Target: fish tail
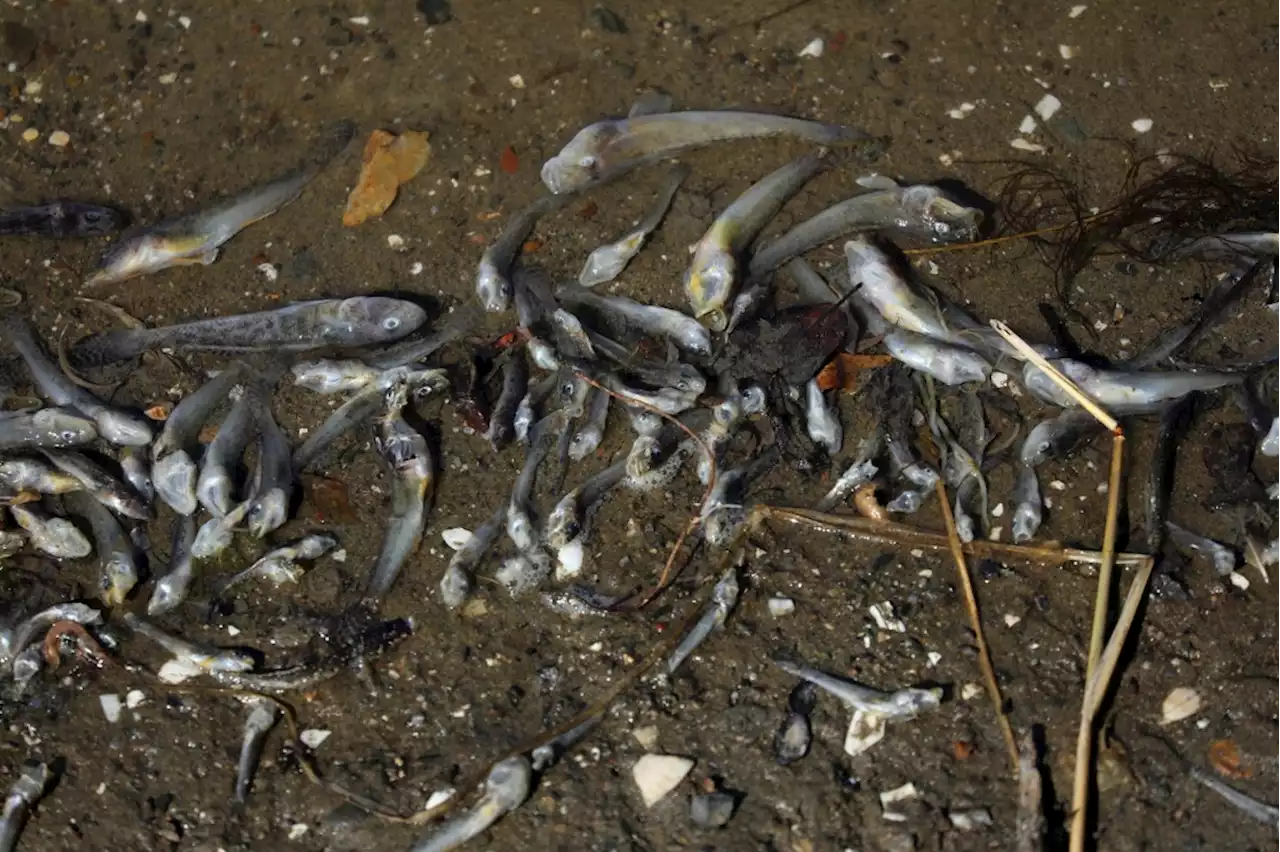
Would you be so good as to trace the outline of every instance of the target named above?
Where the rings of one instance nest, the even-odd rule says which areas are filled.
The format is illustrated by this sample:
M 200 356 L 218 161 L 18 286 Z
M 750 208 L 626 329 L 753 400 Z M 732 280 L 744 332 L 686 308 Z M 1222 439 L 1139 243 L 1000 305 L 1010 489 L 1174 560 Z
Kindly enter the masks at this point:
M 150 329 L 119 329 L 110 331 L 92 334 L 75 345 L 68 355 L 69 363 L 77 370 L 101 366 L 129 359 L 141 355 L 149 346 L 151 342 Z
M 344 151 L 354 138 L 358 127 L 353 120 L 341 120 L 329 125 L 313 145 L 303 165 L 304 169 L 317 171 L 322 168 Z

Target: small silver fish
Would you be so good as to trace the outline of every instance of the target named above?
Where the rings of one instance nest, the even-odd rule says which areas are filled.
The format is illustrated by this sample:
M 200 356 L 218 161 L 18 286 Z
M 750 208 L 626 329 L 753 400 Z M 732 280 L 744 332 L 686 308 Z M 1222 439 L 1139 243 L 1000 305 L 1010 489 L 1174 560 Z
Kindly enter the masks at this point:
M 198 530 L 192 548 L 192 556 L 196 559 L 206 559 L 214 557 L 230 546 L 235 529 L 245 518 L 252 504 L 250 498 L 221 515 L 215 515 L 207 520 Z
M 79 479 L 57 470 L 33 458 L 11 458 L 0 460 L 0 487 L 13 492 L 28 490 L 47 495 L 62 494 L 82 490 L 84 486 Z
M 809 438 L 822 447 L 832 456 L 838 454 L 843 446 L 843 431 L 837 410 L 828 407 L 823 391 L 815 378 L 806 383 L 806 426 Z
M 152 476 L 157 492 L 163 501 L 181 516 L 195 513 L 198 503 L 197 493 L 198 471 L 191 454 L 199 448 L 198 435 L 216 407 L 229 396 L 243 377 L 244 371 L 239 364 L 232 364 L 183 399 L 173 408 L 152 448 L 153 467 Z
M 289 504 L 294 485 L 292 457 L 287 437 L 277 422 L 271 409 L 270 388 L 264 379 L 250 384 L 245 392 L 258 427 L 259 448 L 255 481 L 255 495 L 248 501 L 250 505 L 246 517 L 249 533 L 259 539 L 284 524 L 287 519 Z
M 230 511 L 234 484 L 232 480 L 235 466 L 240 462 L 250 438 L 252 414 L 247 396 L 243 393 L 234 403 L 220 425 L 213 439 L 205 448 L 196 485 L 197 501 L 211 514 L 219 518 Z
M 513 352 L 503 366 L 503 379 L 501 391 L 491 411 L 489 429 L 486 436 L 495 452 L 508 445 L 515 436 L 514 423 L 516 412 L 528 389 L 529 371 L 527 363 L 520 352 Z
M 582 535 L 587 515 L 613 488 L 620 484 L 626 473 L 626 461 L 623 460 L 603 469 L 566 494 L 556 505 L 547 518 L 543 537 L 553 550 L 558 551 L 568 546 Z
M 513 286 L 510 278 L 512 267 L 524 242 L 542 216 L 563 206 L 568 199 L 553 195 L 542 197 L 523 210 L 510 217 L 498 239 L 483 252 L 476 274 L 475 289 L 481 305 L 487 313 L 502 312 L 510 307 L 513 294 Z
M 220 588 L 216 597 L 220 598 L 234 586 L 247 579 L 261 578 L 278 587 L 288 583 L 297 583 L 304 571 L 297 563 L 314 561 L 337 546 L 337 538 L 322 534 L 311 534 L 291 544 L 271 550 L 247 568 L 228 579 Z
M 249 712 L 246 718 L 237 770 L 237 774 L 233 797 L 233 802 L 243 804 L 246 800 L 264 748 L 266 738 L 282 713 L 274 702 L 260 698 L 246 700 Z
M 295 363 L 291 368 L 295 385 L 325 395 L 356 391 L 375 380 L 379 374 L 378 370 L 359 360 L 319 360 Z
M 945 384 L 952 386 L 973 382 L 984 383 L 990 378 L 992 366 L 983 356 L 972 350 L 943 342 L 905 329 L 897 328 L 884 336 L 882 341 L 891 356 L 915 370 L 924 373 Z
M 236 651 L 219 649 L 213 650 L 204 649 L 163 631 L 131 612 L 124 612 L 121 619 L 133 631 L 159 645 L 181 663 L 190 665 L 194 669 L 204 672 L 247 672 L 252 670 L 254 664 L 252 659 L 246 655 Z
M 57 448 L 79 446 L 91 443 L 99 437 L 93 421 L 70 410 L 58 408 L 44 408 L 28 413 L 0 413 L 0 451 L 6 451 L 45 448 Z
M 651 392 L 642 390 L 628 386 L 615 376 L 606 373 L 601 382 L 606 388 L 619 396 L 624 402 L 639 403 L 670 415 L 678 414 L 696 405 L 697 395 L 671 388 L 665 388 Z
M 543 183 L 552 193 L 561 194 L 580 190 L 592 184 L 612 179 L 639 165 L 676 154 L 682 151 L 720 141 L 788 135 L 824 145 L 847 145 L 867 142 L 871 137 L 863 131 L 794 118 L 756 113 L 727 111 L 689 111 L 641 115 L 624 119 L 600 121 L 582 129 L 553 157 L 544 163 L 540 173 Z
M 574 460 L 582 460 L 595 451 L 600 445 L 603 439 L 606 427 L 611 398 L 608 394 L 598 388 L 589 388 L 584 421 L 574 432 L 569 449 L 570 458 Z
M 1208 391 L 1242 383 L 1243 375 L 1206 370 L 1194 372 L 1184 371 L 1157 372 L 1096 369 L 1076 360 L 1062 358 L 1049 362 L 1068 377 L 1087 395 L 1105 408 L 1131 414 L 1156 412 L 1168 403 L 1195 391 Z M 1029 362 L 1024 366 L 1023 384 L 1033 394 L 1045 401 L 1063 408 L 1077 408 L 1077 403 L 1035 365 Z
M 125 484 L 88 457 L 78 452 L 69 450 L 43 450 L 41 454 L 62 472 L 76 479 L 93 498 L 120 515 L 137 520 L 150 520 L 149 506 Z
M 194 576 L 194 562 L 192 552 L 196 535 L 196 523 L 193 515 L 180 515 L 174 522 L 168 570 L 156 583 L 147 606 L 147 615 L 156 616 L 173 610 L 185 600 Z
M 738 258 L 788 200 L 828 164 L 825 151 L 809 154 L 783 166 L 755 183 L 725 209 L 716 219 L 696 246 L 690 267 L 686 273 L 684 287 L 695 317 L 714 330 L 725 330 L 727 322 L 725 309 L 738 275 Z
M 643 246 L 652 232 L 657 228 L 669 209 L 680 186 L 691 172 L 687 166 L 679 165 L 672 169 L 650 212 L 634 229 L 617 241 L 601 246 L 591 252 L 578 277 L 578 282 L 582 287 L 589 288 L 614 280 Z
M 1024 463 L 1018 466 L 1013 493 L 1014 509 L 1011 525 L 1014 543 L 1024 543 L 1033 539 L 1042 521 L 1042 501 L 1037 477 L 1034 467 Z
M 15 849 L 30 812 L 49 790 L 54 779 L 54 774 L 46 764 L 29 761 L 23 764 L 18 777 L 11 787 L 4 801 L 3 813 L 0 817 L 0 851 L 11 852 Z
M 12 628 L 0 629 L 0 665 L 7 664 L 36 637 L 56 622 L 71 621 L 84 626 L 102 623 L 102 616 L 99 610 L 79 602 L 68 602 L 54 605 L 31 616 Z
M 673 651 L 664 668 L 668 675 L 673 674 L 684 661 L 702 644 L 712 631 L 723 627 L 730 613 L 736 604 L 740 590 L 736 567 L 731 565 L 717 582 L 706 610 Z
M 124 447 L 120 457 L 121 469 L 126 482 L 130 488 L 142 498 L 146 503 L 150 504 L 154 501 L 155 493 L 154 485 L 151 475 L 150 466 L 144 453 L 137 448 L 131 447 Z
M 430 830 L 410 848 L 410 852 L 447 852 L 463 845 L 483 832 L 505 815 L 519 807 L 528 797 L 532 787 L 532 768 L 528 759 L 521 755 L 504 760 L 494 765 L 486 778 L 482 796 L 468 812 Z
M 102 503 L 82 491 L 68 496 L 66 500 L 69 509 L 85 518 L 90 523 L 100 564 L 100 596 L 108 606 L 120 606 L 137 584 L 139 575 L 132 541 L 112 514 Z
M 1091 434 L 1102 431 L 1102 427 L 1092 415 L 1082 410 L 1068 410 L 1055 417 L 1040 421 L 1029 433 L 1021 448 L 1019 458 L 1023 465 L 1037 467 L 1052 458 L 1061 458 Z
M 1165 521 L 1170 541 L 1179 548 L 1191 551 L 1209 558 L 1218 576 L 1225 577 L 1229 575 L 1235 570 L 1237 559 L 1235 552 L 1220 543 L 1206 537 L 1198 535 L 1170 521 Z
M 86 557 L 93 552 L 93 546 L 74 524 L 64 518 L 52 516 L 35 503 L 11 504 L 9 509 L 18 525 L 28 534 L 30 544 L 41 552 L 56 559 L 78 559 Z
M 782 660 L 774 659 L 774 663 L 785 672 L 810 682 L 840 699 L 852 708 L 888 720 L 908 720 L 927 710 L 936 709 L 941 703 L 941 690 L 908 688 L 889 693 L 867 687 L 849 680 L 833 676 L 812 668 Z
M 709 357 L 711 353 L 711 338 L 706 327 L 682 312 L 659 306 L 643 304 L 621 296 L 607 296 L 575 286 L 563 285 L 557 289 L 557 297 L 567 304 L 584 306 L 598 313 L 614 318 L 614 322 L 625 327 L 639 329 L 648 334 L 668 339 L 684 351 L 702 357 Z
M 87 286 L 119 282 L 177 265 L 210 264 L 216 260 L 220 247 L 246 227 L 270 216 L 299 197 L 303 189 L 325 165 L 343 150 L 354 136 L 356 128 L 353 122 L 343 121 L 332 126 L 302 165 L 262 186 L 253 188 L 207 209 L 162 222 L 138 233 L 127 235 L 109 249 L 102 259 L 101 268 L 87 280 Z
M 860 443 L 858 454 L 855 459 L 837 479 L 830 490 L 818 503 L 816 507 L 819 511 L 827 512 L 844 501 L 859 488 L 873 480 L 880 470 L 874 460 L 884 446 L 884 429 L 879 423 L 873 433 Z
M 455 610 L 462 606 L 470 595 L 474 585 L 474 573 L 480 562 L 496 542 L 504 526 L 506 515 L 506 503 L 497 509 L 494 515 L 474 531 L 470 539 L 454 553 L 440 583 L 441 600 L 448 609 Z

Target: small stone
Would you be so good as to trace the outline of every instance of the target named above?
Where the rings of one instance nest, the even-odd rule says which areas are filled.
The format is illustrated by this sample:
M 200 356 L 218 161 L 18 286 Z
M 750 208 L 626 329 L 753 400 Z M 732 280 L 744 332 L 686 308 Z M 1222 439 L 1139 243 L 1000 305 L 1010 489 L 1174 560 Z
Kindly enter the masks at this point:
M 795 601 L 789 598 L 779 597 L 773 597 L 768 600 L 767 605 L 770 613 L 775 617 L 780 617 L 791 614 L 795 611 Z
M 279 278 L 279 271 L 275 265 L 268 262 L 263 262 L 256 267 L 257 271 L 263 275 L 268 283 L 273 283 Z
M 126 707 L 130 709 L 134 709 L 141 705 L 145 700 L 145 695 L 141 690 L 135 689 L 127 693 L 125 701 Z
M 908 801 L 919 797 L 919 793 L 912 782 L 907 782 L 899 787 L 880 793 L 879 796 L 883 810 L 891 813 L 894 809 L 892 806 L 900 802 Z
M 309 748 L 313 749 L 317 748 L 326 740 L 331 736 L 331 731 L 320 729 L 308 729 L 301 732 L 299 739 Z
M 401 235 L 395 234 L 389 234 L 386 238 L 388 247 L 395 251 L 401 251 L 405 250 L 405 240 Z
M 479 598 L 472 598 L 462 607 L 462 616 L 470 618 L 477 618 L 486 615 L 488 611 L 487 605 L 483 599 Z
M 690 812 L 692 822 L 699 827 L 708 829 L 722 827 L 728 823 L 734 813 L 735 805 L 734 797 L 726 793 L 720 792 L 707 793 L 691 797 Z
M 961 696 L 962 700 L 970 700 L 982 694 L 983 688 L 979 685 L 975 683 L 965 683 L 961 689 Z
M 181 27 L 182 26 L 184 30 L 189 30 L 192 24 L 192 19 L 187 16 L 183 15 L 178 17 L 178 21 Z
M 1078 18 L 1087 9 L 1087 5 L 1081 4 L 1072 6 L 1068 13 L 1068 17 L 1072 19 Z
M 886 723 L 884 717 L 858 709 L 853 712 L 843 745 L 845 753 L 852 757 L 858 756 L 880 742 L 885 735 Z
M 936 666 L 941 661 L 943 657 L 941 653 L 934 651 L 930 651 L 927 655 L 927 666 L 931 668 Z
M 178 75 L 176 72 L 171 72 L 160 75 L 157 80 L 163 85 L 171 85 L 177 81 Z
M 895 612 L 892 603 L 887 601 L 869 606 L 869 611 L 874 621 L 880 629 L 902 633 L 906 633 L 906 627 L 903 621 L 895 616 Z
M 119 695 L 107 693 L 99 696 L 99 701 L 105 717 L 109 723 L 113 724 L 119 721 L 122 710 L 122 705 Z
M 651 750 L 656 746 L 659 734 L 659 730 L 656 724 L 635 728 L 632 733 L 637 742 L 646 750 Z
M 426 803 L 426 810 L 430 810 L 450 799 L 455 795 L 456 791 L 452 788 L 443 789 L 435 791 L 431 794 Z
M 1187 718 L 1198 712 L 1201 706 L 1201 699 L 1197 692 L 1189 687 L 1179 687 L 1172 690 L 1163 701 L 1161 724 L 1168 725 Z
M 1135 132 L 1142 134 L 1149 132 L 1152 128 L 1154 123 L 1150 118 L 1140 118 L 1133 121 L 1131 125 Z
M 309 830 L 309 826 L 304 823 L 295 823 L 290 826 L 288 833 L 288 840 L 297 840 L 303 837 Z
M 1022 619 L 1018 616 L 1011 614 L 1005 614 L 1003 618 L 1004 622 L 1008 628 L 1012 628 L 1019 624 Z
M 819 58 L 823 55 L 825 47 L 825 41 L 820 37 L 816 37 L 807 44 L 798 54 L 800 58 Z
M 694 767 L 694 761 L 687 758 L 670 755 L 647 754 L 640 758 L 633 768 L 633 778 L 640 791 L 645 807 L 651 807 L 661 800 L 678 786 Z
M 1058 50 L 1061 58 L 1065 60 L 1070 60 L 1076 57 L 1079 53 L 1079 48 L 1070 45 L 1062 44 L 1058 44 Z
M 525 82 L 521 74 L 516 74 L 509 77 L 509 82 L 511 86 L 517 89 L 525 89 Z
M 1045 94 L 1037 103 L 1034 108 L 1035 113 L 1039 116 L 1041 120 L 1047 122 L 1058 112 L 1062 105 L 1060 99 L 1051 94 Z
M 40 137 L 40 132 L 33 127 L 28 127 L 23 131 L 22 138 L 24 141 L 29 143 L 34 142 Z
M 1036 130 L 1038 125 L 1034 117 L 1030 115 L 1025 115 L 1018 128 L 1018 132 L 1023 135 L 1034 133 Z
M 1003 516 L 1005 509 L 1004 503 L 999 503 L 994 507 L 992 508 L 990 513 L 992 517 L 998 518 Z
M 59 148 L 63 148 L 70 144 L 71 138 L 66 131 L 58 130 L 51 133 L 48 138 L 48 143 L 53 146 Z
M 1237 571 L 1233 571 L 1227 576 L 1232 585 L 1243 591 L 1248 589 L 1251 586 L 1249 580 L 1243 575 Z
M 455 551 L 459 550 L 472 540 L 473 534 L 471 531 L 461 527 L 447 528 L 442 533 L 442 537 L 444 542 L 450 549 Z
M 1050 482 L 1049 485 L 1050 488 L 1056 491 L 1065 491 L 1067 487 L 1065 482 L 1055 479 Z
M 1045 153 L 1047 149 L 1041 144 L 1031 142 L 1020 137 L 1017 137 L 1010 141 L 1010 146 L 1017 150 L 1033 153 Z
M 991 375 L 991 381 L 994 386 L 999 389 L 1005 388 L 1008 384 L 1009 378 L 1007 374 L 995 370 Z

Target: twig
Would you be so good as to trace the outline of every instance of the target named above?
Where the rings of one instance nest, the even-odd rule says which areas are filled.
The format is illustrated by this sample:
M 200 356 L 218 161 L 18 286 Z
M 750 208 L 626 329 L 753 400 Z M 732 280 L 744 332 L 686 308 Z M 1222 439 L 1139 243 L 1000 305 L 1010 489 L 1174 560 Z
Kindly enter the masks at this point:
M 1144 597 L 1154 566 L 1154 558 L 1148 557 L 1132 581 L 1112 634 L 1100 656 L 1094 673 L 1086 685 L 1084 705 L 1091 718 L 1095 718 L 1113 675 L 1138 609 Z
M 1012 234 L 1008 234 L 977 241 L 909 249 L 904 250 L 903 254 L 910 256 L 928 255 L 990 246 L 1064 230 L 1084 224 L 1088 224 L 1113 214 L 1119 208 L 1112 208 L 1079 220 Z
M 979 664 L 997 716 L 997 720 L 1009 754 L 1015 778 L 1019 771 L 1019 754 L 1016 739 L 1004 708 L 1004 700 L 995 673 L 980 616 L 971 578 L 956 529 L 945 487 L 940 479 L 935 484 L 948 534 L 949 544 L 959 579 L 970 621 L 976 640 Z

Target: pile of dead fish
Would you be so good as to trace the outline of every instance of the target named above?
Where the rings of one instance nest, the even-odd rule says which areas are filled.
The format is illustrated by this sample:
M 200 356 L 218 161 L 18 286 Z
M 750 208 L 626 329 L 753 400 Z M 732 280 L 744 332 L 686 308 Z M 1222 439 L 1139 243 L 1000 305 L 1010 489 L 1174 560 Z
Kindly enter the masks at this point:
M 18 529 L 0 528 L 0 559 L 27 548 L 54 559 L 99 558 L 100 599 L 127 629 L 158 644 L 170 658 L 160 673 L 171 682 L 200 675 L 228 687 L 276 694 L 309 686 L 393 645 L 412 628 L 406 621 L 377 621 L 376 612 L 423 537 L 439 460 L 405 415 L 422 396 L 451 390 L 460 414 L 498 450 L 522 444 L 525 461 L 510 495 L 473 529 L 446 531 L 455 552 L 439 582 L 441 603 L 455 610 L 472 594 L 486 558 L 504 536 L 510 543 L 493 576 L 514 596 L 541 590 L 547 606 L 572 615 L 599 610 L 599 597 L 566 585 L 582 574 L 593 516 L 611 491 L 666 489 L 692 460 L 698 481 L 716 485 L 702 509 L 701 533 L 713 546 L 727 543 L 745 518 L 749 488 L 782 461 L 812 473 L 848 456 L 837 405 L 815 376 L 838 353 L 875 337 L 899 364 L 876 373 L 865 398 L 883 414 L 818 506 L 830 510 L 869 488 L 892 495 L 877 512 L 914 513 L 943 479 L 953 490 L 961 533 L 968 539 L 987 533 L 989 513 L 984 454 L 992 441 L 978 388 L 998 369 L 1019 374 L 1024 390 L 1063 411 L 1031 429 L 1018 454 L 1012 533 L 1021 542 L 1036 534 L 1044 504 L 1035 468 L 1095 429 L 1095 422 L 997 333 L 911 276 L 887 237 L 934 245 L 974 240 L 983 216 L 932 185 L 903 185 L 874 174 L 858 181 L 866 189 L 766 241 L 760 237 L 785 204 L 834 161 L 829 148 L 883 144 L 860 131 L 798 119 L 736 112 L 656 112 L 640 109 L 627 118 L 588 125 L 541 169 L 548 194 L 510 221 L 480 259 L 474 288 L 486 313 L 515 312 L 515 332 L 481 351 L 462 380 L 425 362 L 470 329 L 479 317 L 464 309 L 425 334 L 426 312 L 408 300 L 374 297 L 317 300 L 265 312 L 95 334 L 72 348 L 66 366 L 83 373 L 134 359 L 148 351 L 229 353 L 227 364 L 173 408 L 161 425 L 98 398 L 53 360 L 28 323 L 11 310 L 0 324 L 3 345 L 23 360 L 42 405 L 0 416 L 0 492 Z M 342 437 L 373 422 L 375 450 L 393 479 L 387 531 L 360 601 L 351 606 L 328 658 L 264 671 L 243 653 L 194 645 L 151 622 L 187 602 L 200 564 L 224 551 L 239 530 L 261 540 L 285 524 L 299 476 Z M 717 141 L 786 135 L 822 146 L 752 184 L 711 223 L 683 274 L 687 311 L 604 293 L 662 222 L 690 169 L 675 164 L 644 219 L 618 240 L 592 251 L 574 281 L 521 261 L 521 248 L 540 218 L 563 208 L 569 199 L 644 166 Z M 1126 365 L 1101 368 L 1036 347 L 1102 405 L 1122 416 L 1159 415 L 1172 426 L 1189 395 L 1243 387 L 1246 373 L 1172 368 L 1171 358 L 1200 338 L 1277 247 L 1273 235 L 1215 235 L 1231 247 L 1232 272 L 1203 315 Z M 235 199 L 123 238 L 91 282 L 119 281 L 179 263 L 214 262 L 219 246 L 242 228 L 289 203 L 352 135 L 342 124 L 299 169 Z M 0 632 L 0 657 L 26 685 L 62 641 L 91 653 L 104 613 L 74 601 L 43 611 Z M 474 836 L 527 797 L 534 777 L 586 731 L 576 729 L 539 752 L 497 763 L 475 808 L 414 848 L 445 850 Z M 882 694 L 787 661 L 782 668 L 837 695 L 863 715 L 864 743 L 883 735 L 883 722 L 937 706 L 937 694 L 916 689 Z M 249 579 L 284 585 L 338 544 L 330 535 L 311 535 L 271 551 L 216 586 L 213 600 Z M 318 394 L 348 395 L 332 415 L 295 448 L 271 413 L 274 387 L 285 377 Z M 576 483 L 551 506 L 537 506 L 539 471 L 552 468 L 550 492 L 601 446 L 618 407 L 636 435 L 627 453 Z M 663 668 L 672 672 L 731 614 L 739 592 L 736 568 L 720 576 L 712 600 Z M 157 502 L 176 514 L 168 568 L 143 578 L 139 558 Z M 725 456 L 743 423 L 762 416 L 772 425 L 773 445 L 742 463 Z M 1166 523 L 1157 510 L 1159 535 L 1210 554 L 1220 572 L 1236 568 L 1231 550 Z M 251 706 L 244 753 L 255 756 L 276 715 L 269 703 Z M 779 732 L 779 760 L 797 759 L 809 747 L 802 717 Z M 823 276 L 802 256 L 843 239 L 845 266 Z M 915 416 L 922 415 L 943 454 L 937 467 L 914 452 Z M 1277 453 L 1275 412 L 1253 407 L 1264 453 Z M 780 309 L 773 304 L 779 272 L 790 276 L 801 301 Z M 236 788 L 242 799 L 253 767 L 249 759 Z M 793 717 L 812 704 L 812 695 L 793 700 Z M 500 376 L 490 403 L 486 376 Z

